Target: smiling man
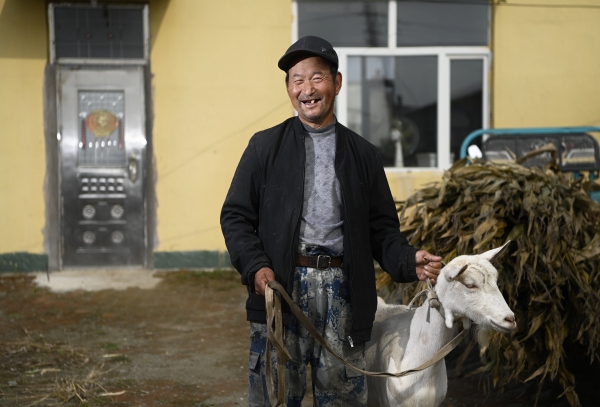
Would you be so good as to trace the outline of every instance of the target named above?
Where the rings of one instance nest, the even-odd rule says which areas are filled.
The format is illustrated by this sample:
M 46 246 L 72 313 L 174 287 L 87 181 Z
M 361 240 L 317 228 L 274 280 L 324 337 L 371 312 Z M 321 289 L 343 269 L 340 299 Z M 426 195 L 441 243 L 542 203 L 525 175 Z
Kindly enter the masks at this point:
M 272 280 L 280 282 L 336 352 L 356 367 L 364 367 L 364 345 L 370 338 L 377 303 L 373 259 L 398 282 L 432 279 L 434 283 L 441 269 L 441 258 L 410 246 L 400 230 L 395 206 L 377 148 L 335 120 L 334 101 L 342 86 L 342 76 L 338 71 L 338 57 L 330 43 L 318 37 L 307 36 L 294 43 L 280 59 L 278 65 L 286 74 L 285 81 L 289 98 L 298 115 L 253 136 L 240 161 L 221 212 L 221 225 L 232 263 L 241 274 L 242 283 L 248 287 L 247 318 L 250 323 L 249 406 L 269 406 L 265 378 L 265 361 L 266 337 L 265 285 Z M 293 360 L 286 364 L 286 406 L 300 406 L 306 389 L 306 365 L 311 364 L 313 394 L 316 406 L 366 406 L 367 392 L 365 377 L 344 366 L 320 346 L 284 307 L 284 341 Z
M 342 77 L 334 63 L 318 56 L 292 55 L 287 63 L 290 67 L 286 75 L 286 84 L 289 97 L 302 122 L 314 130 L 332 124 L 334 120 L 333 110 L 335 98 L 341 89 Z M 285 59 L 282 66 L 286 66 Z

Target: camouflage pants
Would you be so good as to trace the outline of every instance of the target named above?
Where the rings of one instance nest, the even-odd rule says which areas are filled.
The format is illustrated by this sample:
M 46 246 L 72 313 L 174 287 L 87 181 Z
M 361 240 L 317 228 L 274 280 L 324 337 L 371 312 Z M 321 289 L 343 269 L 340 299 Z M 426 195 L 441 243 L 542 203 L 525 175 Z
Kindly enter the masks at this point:
M 366 380 L 364 376 L 342 364 L 317 343 L 298 321 L 284 328 L 284 342 L 292 358 L 286 365 L 286 403 L 287 407 L 300 406 L 306 390 L 306 366 L 310 362 L 312 375 L 312 386 L 314 397 L 314 406 L 366 406 L 367 394 Z M 347 338 L 352 319 L 352 310 L 349 302 L 350 294 L 341 268 L 330 268 L 323 270 L 305 267 L 296 267 L 292 297 L 334 350 L 352 365 L 364 369 L 364 345 L 351 347 Z M 251 341 L 249 363 L 249 407 L 269 406 L 265 376 L 266 324 L 252 323 L 251 324 Z M 275 354 L 273 349 L 273 373 L 276 389 L 277 385 Z

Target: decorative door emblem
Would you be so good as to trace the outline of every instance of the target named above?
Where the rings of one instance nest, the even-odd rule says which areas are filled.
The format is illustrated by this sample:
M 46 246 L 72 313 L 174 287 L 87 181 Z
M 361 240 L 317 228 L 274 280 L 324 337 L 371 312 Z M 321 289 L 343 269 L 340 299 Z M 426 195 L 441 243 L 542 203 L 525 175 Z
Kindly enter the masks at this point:
M 86 119 L 86 124 L 89 130 L 93 132 L 97 137 L 107 137 L 117 128 L 119 124 L 119 120 L 113 113 L 108 110 L 95 110 L 88 115 Z

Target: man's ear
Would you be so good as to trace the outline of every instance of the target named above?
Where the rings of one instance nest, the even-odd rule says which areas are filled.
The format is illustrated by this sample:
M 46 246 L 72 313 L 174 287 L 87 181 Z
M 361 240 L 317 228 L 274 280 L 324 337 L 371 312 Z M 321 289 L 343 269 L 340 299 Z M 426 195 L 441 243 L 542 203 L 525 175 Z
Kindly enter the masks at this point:
M 339 93 L 341 89 L 342 83 L 342 74 L 339 72 L 336 73 L 335 88 L 335 95 L 337 96 Z
M 490 250 L 479 255 L 481 257 L 482 257 L 492 263 L 496 261 L 502 256 L 505 254 L 511 242 L 512 241 L 507 241 L 504 245 L 498 248 Z

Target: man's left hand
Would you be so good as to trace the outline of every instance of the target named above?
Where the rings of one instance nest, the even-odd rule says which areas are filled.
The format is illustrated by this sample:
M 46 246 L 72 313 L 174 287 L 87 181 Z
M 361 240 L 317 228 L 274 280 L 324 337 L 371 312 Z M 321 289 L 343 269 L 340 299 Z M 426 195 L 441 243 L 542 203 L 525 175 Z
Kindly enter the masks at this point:
M 435 284 L 438 277 L 442 268 L 442 257 L 433 255 L 425 250 L 418 250 L 415 255 L 416 272 L 419 280 L 425 281 L 429 278 L 432 284 Z

